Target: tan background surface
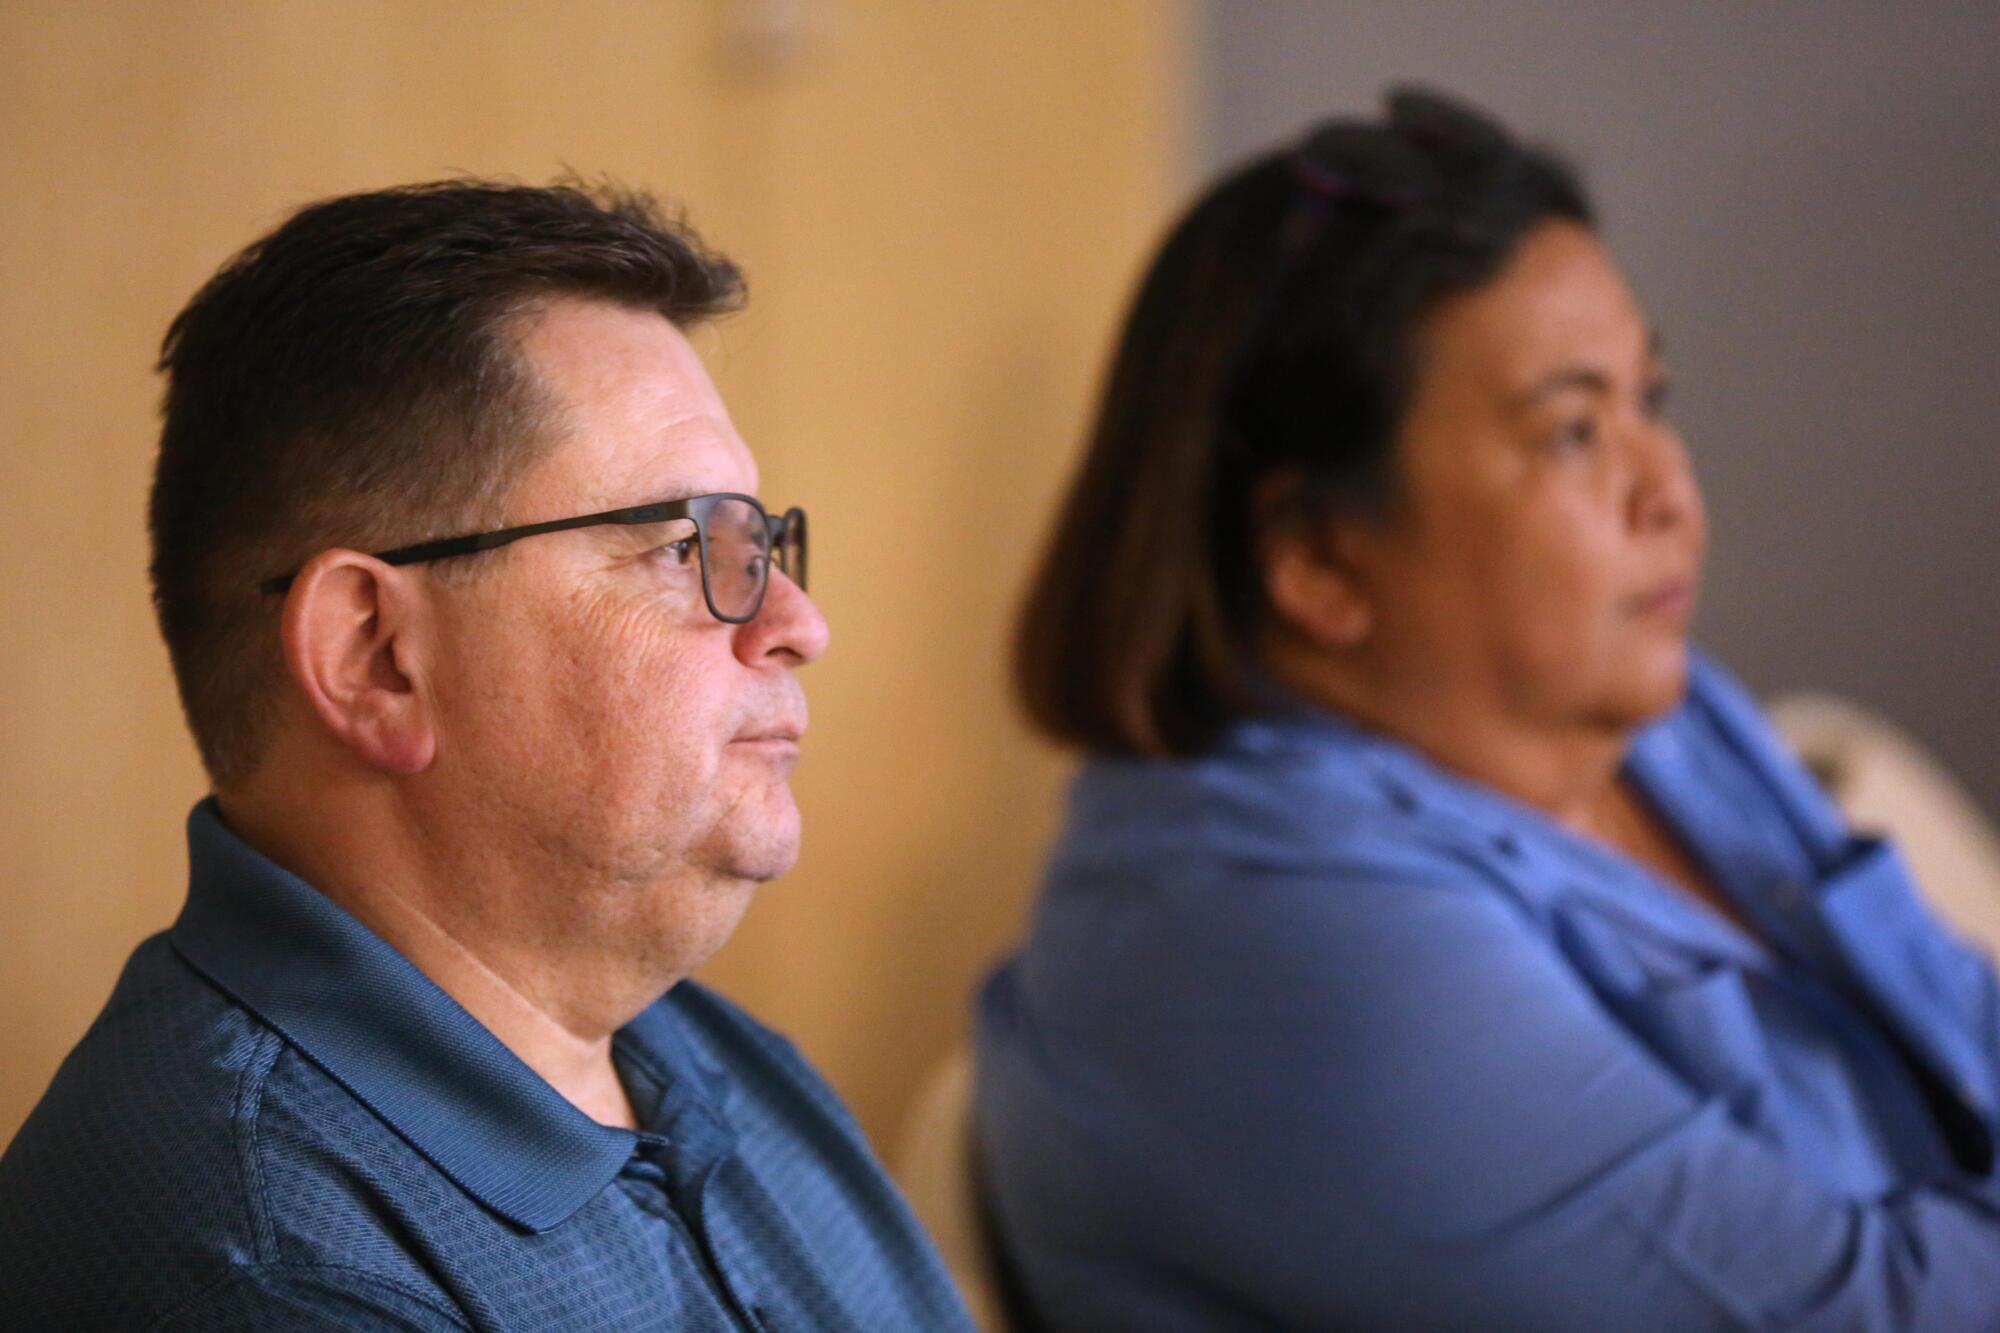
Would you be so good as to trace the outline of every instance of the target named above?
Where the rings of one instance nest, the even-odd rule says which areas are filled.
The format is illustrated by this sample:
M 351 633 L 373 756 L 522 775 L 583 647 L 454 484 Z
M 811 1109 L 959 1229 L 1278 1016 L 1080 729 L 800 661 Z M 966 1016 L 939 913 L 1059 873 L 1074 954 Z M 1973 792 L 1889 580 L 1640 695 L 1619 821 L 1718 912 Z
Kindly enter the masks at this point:
M 578 3 L 0 3 L 0 855 L 0 1144 L 11 1136 L 103 999 L 131 946 L 172 919 L 183 890 L 182 816 L 203 788 L 145 600 L 143 518 L 158 387 L 147 370 L 166 321 L 214 266 L 297 204 L 328 193 L 467 171 L 544 179 L 565 165 L 674 195 L 751 276 L 753 306 L 706 345 L 774 500 L 812 507 L 815 592 L 834 626 L 834 650 L 806 676 L 814 726 L 797 784 L 808 827 L 801 867 L 765 895 L 707 977 L 798 1038 L 882 1141 L 929 1063 L 963 1030 L 967 987 L 1017 928 L 1052 812 L 1059 765 L 1022 736 L 1001 688 L 1004 623 L 1080 429 L 1110 328 L 1141 256 L 1183 182 L 1189 16 L 1179 0 L 944 5 L 925 0 Z

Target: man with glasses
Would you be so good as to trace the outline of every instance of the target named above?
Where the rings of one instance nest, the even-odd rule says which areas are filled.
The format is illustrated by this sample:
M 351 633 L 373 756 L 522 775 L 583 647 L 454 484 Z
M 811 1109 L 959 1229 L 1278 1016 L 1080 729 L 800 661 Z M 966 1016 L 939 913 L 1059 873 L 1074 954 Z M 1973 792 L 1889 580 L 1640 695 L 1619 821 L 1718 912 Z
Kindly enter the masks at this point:
M 807 722 L 796 671 L 825 650 L 828 627 L 806 593 L 806 517 L 766 512 L 753 459 L 683 332 L 740 300 L 737 271 L 639 196 L 459 181 L 338 198 L 307 208 L 223 267 L 171 325 L 160 364 L 168 382 L 151 512 L 155 602 L 190 725 L 214 789 L 190 816 L 191 891 L 173 929 L 146 942 L 0 1166 L 0 1322 L 65 1329 L 938 1329 L 966 1322 L 942 1268 L 841 1105 L 788 1045 L 686 977 L 728 938 L 757 887 L 793 864 L 800 821 L 787 785 Z

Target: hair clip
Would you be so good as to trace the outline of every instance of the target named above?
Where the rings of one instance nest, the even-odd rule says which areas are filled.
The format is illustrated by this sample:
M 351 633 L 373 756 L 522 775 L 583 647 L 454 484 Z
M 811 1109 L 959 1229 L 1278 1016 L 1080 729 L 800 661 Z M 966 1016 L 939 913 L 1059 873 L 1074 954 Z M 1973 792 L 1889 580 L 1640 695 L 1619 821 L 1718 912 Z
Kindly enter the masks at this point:
M 1292 173 L 1297 182 L 1311 192 L 1328 200 L 1337 200 L 1357 193 L 1355 186 L 1349 179 L 1330 170 L 1312 159 L 1303 145 L 1291 152 L 1289 160 Z
M 1311 132 L 1286 155 L 1293 180 L 1314 199 L 1331 203 L 1353 198 L 1389 210 L 1408 208 L 1421 201 L 1422 192 L 1414 188 L 1373 183 L 1368 178 L 1395 180 L 1422 170 L 1423 163 L 1411 161 L 1414 150 L 1398 147 L 1375 131 L 1354 135 L 1347 126 L 1336 125 Z M 1321 151 L 1332 152 L 1348 169 L 1335 169 L 1322 158 Z

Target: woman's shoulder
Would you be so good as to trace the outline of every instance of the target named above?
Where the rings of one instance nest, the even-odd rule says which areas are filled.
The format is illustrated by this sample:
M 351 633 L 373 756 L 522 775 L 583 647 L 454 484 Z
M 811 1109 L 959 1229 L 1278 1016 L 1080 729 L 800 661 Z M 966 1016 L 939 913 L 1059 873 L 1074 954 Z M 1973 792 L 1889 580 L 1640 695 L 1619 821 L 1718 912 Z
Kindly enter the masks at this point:
M 1685 701 L 1668 719 L 1669 725 L 1679 722 L 1684 726 L 1697 719 L 1720 733 L 1738 738 L 1772 736 L 1770 724 L 1749 688 L 1717 658 L 1704 651 L 1691 648 L 1689 654 L 1689 680 Z
M 1716 658 L 1697 651 L 1691 654 L 1688 692 L 1682 706 L 1636 738 L 1632 757 L 1657 784 L 1678 789 L 1685 798 L 1705 807 L 1727 798 L 1730 807 L 1711 811 L 1718 818 L 1731 811 L 1739 818 L 1762 817 L 1781 820 L 1815 848 L 1832 847 L 1845 836 L 1845 819 L 1770 721 L 1750 690 Z
M 1158 824 L 1170 820 L 1202 828 L 1237 820 L 1259 821 L 1274 812 L 1309 805 L 1337 815 L 1361 813 L 1380 804 L 1368 761 L 1368 743 L 1356 731 L 1330 719 L 1256 719 L 1236 724 L 1208 752 L 1180 757 L 1097 756 L 1086 761 L 1073 783 L 1066 813 L 1071 823 L 1110 827 L 1125 823 Z
M 1071 786 L 1064 823 L 1050 866 L 1050 889 L 1183 885 L 1205 891 L 1225 881 L 1236 894 L 1306 881 L 1319 893 L 1345 882 L 1420 882 L 1444 888 L 1483 880 L 1475 850 L 1486 838 L 1450 802 L 1425 787 L 1394 744 L 1334 717 L 1292 715 L 1240 723 L 1205 755 L 1171 760 L 1104 757 L 1088 760 Z
M 1703 651 L 1690 649 L 1687 689 L 1682 704 L 1640 735 L 1639 742 L 1658 744 L 1658 738 L 1667 737 L 1680 748 L 1723 752 L 1731 758 L 1764 769 L 1789 763 L 1789 752 L 1750 689 L 1719 660 Z

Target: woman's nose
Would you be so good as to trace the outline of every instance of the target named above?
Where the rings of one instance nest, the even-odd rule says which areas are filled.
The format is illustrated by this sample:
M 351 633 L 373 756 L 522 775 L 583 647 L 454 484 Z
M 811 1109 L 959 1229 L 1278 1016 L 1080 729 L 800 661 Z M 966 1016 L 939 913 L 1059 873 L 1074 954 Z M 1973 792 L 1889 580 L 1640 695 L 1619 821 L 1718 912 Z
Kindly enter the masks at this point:
M 1633 527 L 1644 530 L 1672 527 L 1701 519 L 1701 500 L 1688 453 L 1677 432 L 1664 424 L 1649 421 L 1641 429 L 1643 434 L 1635 442 L 1635 462 L 1631 498 Z

